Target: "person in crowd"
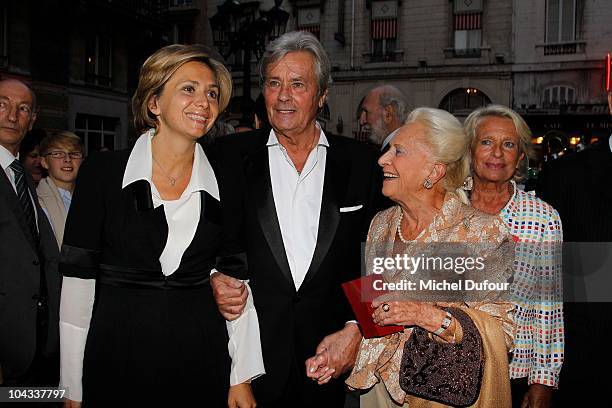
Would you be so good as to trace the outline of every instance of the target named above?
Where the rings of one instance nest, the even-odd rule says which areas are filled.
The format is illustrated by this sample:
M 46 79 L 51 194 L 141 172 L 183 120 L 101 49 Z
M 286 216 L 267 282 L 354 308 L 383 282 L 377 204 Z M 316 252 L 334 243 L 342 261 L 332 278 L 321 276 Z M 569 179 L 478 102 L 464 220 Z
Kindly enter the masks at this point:
M 566 350 L 564 363 L 560 378 L 561 385 L 553 398 L 559 407 L 571 404 L 577 406 L 598 406 L 607 397 L 608 377 L 607 365 L 602 362 L 602 354 L 607 346 L 607 340 L 612 337 L 612 304 L 608 298 L 593 299 L 588 288 L 610 287 L 606 280 L 610 271 L 600 269 L 611 252 L 612 232 L 612 152 L 612 136 L 608 136 L 581 152 L 546 163 L 539 175 L 537 190 L 538 196 L 552 205 L 559 213 L 563 226 L 564 241 L 571 244 L 564 246 L 564 281 L 563 285 L 564 299 Z M 607 95 L 609 110 L 612 116 L 612 90 Z
M 135 127 L 141 134 L 131 151 L 101 153 L 88 158 L 80 169 L 65 230 L 60 267 L 64 276 L 60 314 L 61 348 L 61 383 L 72 406 L 105 407 L 117 405 L 181 405 L 202 399 L 209 406 L 251 407 L 255 405 L 248 381 L 263 372 L 256 316 L 254 324 L 245 328 L 241 323 L 228 328 L 230 344 L 224 320 L 217 310 L 209 283 L 212 268 L 244 276 L 244 257 L 238 239 L 226 225 L 236 211 L 237 198 L 223 158 L 207 153 L 197 142 L 213 125 L 231 97 L 231 76 L 223 65 L 211 57 L 207 48 L 200 45 L 169 45 L 152 54 L 142 66 L 137 89 L 132 100 Z M 255 311 L 250 306 L 244 317 Z
M 41 163 L 41 159 L 42 157 L 40 153 L 39 146 L 40 142 L 46 137 L 46 132 L 42 129 L 33 129 L 26 133 L 26 135 L 20 146 L 20 160 L 26 169 L 30 174 L 35 186 L 46 176 L 46 172 Z
M 72 132 L 66 131 L 47 137 L 41 141 L 39 148 L 42 166 L 48 172 L 48 176 L 41 180 L 37 188 L 37 192 L 40 205 L 51 223 L 59 248 L 61 248 L 67 214 L 69 209 L 76 179 L 84 154 L 84 150 L 82 140 Z
M 378 201 L 381 180 L 375 157 L 367 146 L 351 139 L 335 136 L 323 131 L 316 120 L 317 112 L 323 107 L 331 80 L 329 59 L 318 40 L 309 32 L 289 32 L 269 44 L 260 63 L 260 72 L 268 118 L 272 128 L 220 139 L 217 143 L 226 147 L 227 154 L 239 154 L 232 162 L 243 164 L 234 180 L 243 184 L 245 215 L 244 235 L 247 242 L 250 284 L 261 327 L 261 337 L 266 374 L 251 384 L 260 407 L 343 407 L 346 393 L 342 379 L 334 379 L 328 388 L 318 387 L 305 376 L 304 364 L 326 334 L 335 332 L 326 342 L 335 364 L 345 359 L 344 352 L 358 347 L 360 335 L 348 302 L 343 295 L 341 283 L 360 276 L 360 248 Z M 219 309 L 230 319 L 237 316 L 244 304 L 248 288 L 233 278 L 219 273 L 211 277 Z
M 265 94 L 261 93 L 256 99 L 254 107 L 254 123 L 255 129 L 262 129 L 263 132 L 267 131 L 268 133 L 271 127 L 268 118 L 267 112 L 264 95 Z
M 374 88 L 367 93 L 360 105 L 359 123 L 362 129 L 368 131 L 370 141 L 376 145 L 380 146 L 382 151 L 386 148 L 393 137 L 393 132 L 397 130 L 404 122 L 408 113 L 407 100 L 403 92 L 394 86 L 390 85 L 382 85 Z
M 395 206 L 377 214 L 371 224 L 366 245 L 366 272 L 373 273 L 367 266 L 373 257 L 394 257 L 398 254 L 419 255 L 427 248 L 435 247 L 437 243 L 455 243 L 472 245 L 477 255 L 487 259 L 485 277 L 491 281 L 508 282 L 512 275 L 512 258 L 506 254 L 513 245 L 501 220 L 471 207 L 461 186 L 469 171 L 468 140 L 460 122 L 446 111 L 428 108 L 418 108 L 411 113 L 392 141 L 390 148 L 378 161 L 384 172 L 383 194 L 396 202 Z M 403 378 L 405 373 L 400 371 L 404 354 L 411 352 L 409 344 L 418 329 L 431 344 L 463 343 L 462 350 L 456 359 L 441 358 L 434 346 L 427 346 L 419 358 L 424 359 L 427 370 L 419 375 L 420 383 L 461 394 L 468 391 L 462 388 L 465 383 L 478 384 L 480 371 L 468 369 L 461 363 L 480 350 L 474 339 L 481 339 L 483 354 L 478 365 L 482 370 L 480 389 L 475 388 L 474 395 L 478 407 L 509 407 L 511 398 L 507 354 L 511 347 L 513 334 L 512 303 L 498 296 L 472 297 L 465 295 L 450 301 L 429 301 L 421 296 L 416 302 L 412 293 L 408 293 L 409 300 L 385 300 L 378 298 L 373 301 L 373 321 L 379 325 L 407 326 L 399 333 L 362 340 L 357 357 L 353 356 L 354 368 L 346 383 L 353 389 L 368 390 L 361 397 L 361 407 L 427 406 L 435 397 L 417 396 L 403 383 L 413 381 L 415 377 Z M 327 350 L 321 348 L 307 363 L 308 375 L 322 385 L 330 379 Z M 383 276 L 387 282 L 400 282 L 411 274 L 390 271 Z M 427 279 L 427 269 L 418 270 L 419 280 Z M 445 402 L 442 391 L 436 401 Z
M 470 141 L 470 155 L 472 159 L 471 203 L 476 208 L 489 214 L 499 215 L 516 241 L 514 282 L 516 306 L 515 312 L 516 334 L 510 369 L 515 407 L 547 408 L 551 405 L 553 389 L 558 387 L 564 352 L 564 331 L 561 277 L 560 246 L 563 240 L 561 221 L 556 210 L 544 201 L 517 188 L 516 182 L 526 175 L 527 165 L 531 152 L 531 131 L 523 119 L 512 109 L 499 105 L 490 105 L 473 111 L 465 121 L 465 128 Z
M 0 384 L 7 386 L 57 386 L 59 371 L 58 317 L 60 289 L 60 276 L 57 269 L 59 251 L 50 225 L 38 203 L 35 186 L 30 175 L 19 160 L 20 145 L 36 120 L 36 98 L 31 89 L 20 80 L 9 79 L 0 81 L 0 163 L 2 167 L 0 180 L 0 270 Z
M 218 120 L 209 131 L 207 135 L 207 140 L 201 140 L 202 143 L 205 143 L 208 139 L 212 140 L 222 136 L 236 133 L 235 128 L 229 123 Z

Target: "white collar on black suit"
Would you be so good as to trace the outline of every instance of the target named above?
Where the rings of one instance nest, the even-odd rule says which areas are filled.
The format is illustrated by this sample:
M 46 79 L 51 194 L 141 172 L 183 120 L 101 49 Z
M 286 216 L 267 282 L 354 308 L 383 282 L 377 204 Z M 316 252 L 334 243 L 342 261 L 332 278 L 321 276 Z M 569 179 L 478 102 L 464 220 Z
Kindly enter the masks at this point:
M 609 146 L 611 153 L 612 151 L 612 135 L 610 135 L 608 142 L 609 140 Z
M 213 169 L 201 146 L 196 144 L 190 181 L 179 199 L 170 201 L 163 200 L 152 181 L 152 168 L 153 162 L 152 158 L 151 141 L 155 133 L 154 129 L 151 129 L 139 137 L 129 157 L 122 182 L 122 188 L 139 180 L 145 180 L 151 185 L 151 193 L 155 209 L 163 204 L 168 226 L 168 235 L 164 249 L 159 259 L 163 274 L 167 276 L 175 272 L 178 268 L 184 253 L 191 243 L 195 235 L 198 224 L 192 221 L 200 219 L 201 207 L 201 197 L 199 191 L 205 191 L 220 202 L 219 188 Z
M 7 150 L 4 146 L 0 145 L 0 164 L 16 194 L 17 194 L 17 191 L 15 183 L 15 176 L 13 170 L 9 167 L 14 161 L 19 159 L 19 153 L 16 158 L 8 149 Z M 36 203 L 34 199 L 33 192 L 29 190 L 30 199 L 35 210 L 34 212 L 36 223 L 38 229 L 38 213 Z
M 276 211 L 288 263 L 296 290 L 299 289 L 305 278 L 313 258 L 318 238 L 319 225 L 327 156 L 328 140 L 324 132 L 317 122 L 319 133 L 318 142 L 309 154 L 302 171 L 298 173 L 285 148 L 281 145 L 275 132 L 271 129 L 267 143 L 270 178 Z
M 138 180 L 146 180 L 152 187 L 152 191 L 158 192 L 151 181 L 152 173 L 152 160 L 151 141 L 155 133 L 155 129 L 150 129 L 138 138 L 131 153 L 125 170 L 122 184 L 122 188 Z M 212 167 L 201 146 L 196 143 L 194 155 L 194 160 L 190 182 L 183 194 L 188 194 L 197 191 L 204 190 L 217 200 L 220 201 L 219 191 L 217 181 Z

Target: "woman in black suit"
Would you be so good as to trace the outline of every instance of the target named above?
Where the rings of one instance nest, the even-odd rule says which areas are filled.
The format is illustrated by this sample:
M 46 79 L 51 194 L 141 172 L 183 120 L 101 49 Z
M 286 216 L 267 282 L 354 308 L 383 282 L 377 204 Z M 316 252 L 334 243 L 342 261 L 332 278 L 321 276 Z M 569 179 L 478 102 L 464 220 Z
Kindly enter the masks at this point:
M 142 133 L 131 151 L 106 153 L 90 158 L 83 164 L 77 182 L 65 232 L 61 269 L 64 276 L 60 317 L 61 348 L 62 354 L 61 384 L 68 388 L 68 406 L 107 406 L 152 402 L 157 406 L 177 406 L 183 401 L 202 400 L 202 406 L 222 407 L 228 405 L 228 388 L 230 406 L 251 407 L 254 403 L 248 381 L 262 372 L 262 364 L 252 364 L 246 369 L 231 367 L 233 387 L 229 388 L 231 361 L 225 322 L 217 310 L 209 283 L 209 276 L 213 268 L 244 276 L 244 259 L 228 225 L 236 213 L 230 181 L 225 181 L 224 164 L 196 143 L 212 126 L 231 96 L 231 76 L 223 65 L 210 57 L 206 47 L 195 45 L 171 45 L 158 50 L 144 63 L 132 104 L 136 128 Z M 251 355 L 261 355 L 257 332 Z M 240 345 L 247 337 L 241 331 L 233 343 Z

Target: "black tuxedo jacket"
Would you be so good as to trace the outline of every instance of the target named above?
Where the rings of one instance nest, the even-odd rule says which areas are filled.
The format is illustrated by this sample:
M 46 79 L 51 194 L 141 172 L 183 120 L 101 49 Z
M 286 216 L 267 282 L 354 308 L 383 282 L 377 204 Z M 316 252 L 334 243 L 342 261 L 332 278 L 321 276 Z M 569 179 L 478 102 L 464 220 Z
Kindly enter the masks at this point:
M 0 171 L 0 331 L 0 365 L 5 381 L 11 381 L 24 374 L 30 366 L 36 353 L 37 307 L 40 285 L 40 279 L 43 268 L 46 279 L 49 318 L 45 344 L 39 352 L 46 356 L 57 354 L 59 349 L 59 299 L 61 279 L 58 272 L 58 264 L 59 250 L 50 225 L 46 216 L 39 206 L 35 188 L 31 178 L 27 175 L 27 182 L 34 199 L 38 222 L 39 238 L 38 243 L 28 227 L 22 207 L 13 188 L 4 171 Z
M 606 350 L 612 331 L 612 302 L 585 302 L 588 298 L 582 278 L 590 279 L 594 268 L 601 268 L 601 261 L 610 258 L 609 246 L 612 241 L 612 155 L 607 138 L 600 144 L 571 156 L 558 159 L 546 165 L 539 176 L 537 194 L 551 205 L 560 213 L 565 243 L 563 256 L 565 340 L 564 361 L 560 377 L 560 386 L 555 398 L 560 407 L 569 404 L 592 406 L 600 405 L 603 393 L 607 386 L 608 369 L 605 364 L 593 363 L 602 359 L 602 350 Z M 606 288 L 609 279 L 599 284 Z
M 327 135 L 329 143 L 326 156 L 325 173 L 317 241 L 313 258 L 302 285 L 296 290 L 286 255 L 278 219 L 271 184 L 267 143 L 269 133 L 256 131 L 225 137 L 214 142 L 228 155 L 237 154 L 231 160 L 236 162 L 236 182 L 242 183 L 243 195 L 244 235 L 247 251 L 249 278 L 259 319 L 266 375 L 253 382 L 258 402 L 274 400 L 283 390 L 293 365 L 301 373 L 305 372 L 304 360 L 314 355 L 317 345 L 325 336 L 342 328 L 353 316 L 340 284 L 360 276 L 362 247 L 372 217 L 379 208 L 382 177 L 376 162 L 377 158 L 367 146 L 347 138 Z M 356 211 L 340 212 L 341 208 L 363 206 Z

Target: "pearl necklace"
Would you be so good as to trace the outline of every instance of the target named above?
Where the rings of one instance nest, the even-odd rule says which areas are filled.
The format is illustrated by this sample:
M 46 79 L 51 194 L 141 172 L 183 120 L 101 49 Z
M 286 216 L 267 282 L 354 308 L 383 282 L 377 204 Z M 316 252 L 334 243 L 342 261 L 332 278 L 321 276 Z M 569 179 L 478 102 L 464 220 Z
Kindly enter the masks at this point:
M 403 237 L 401 229 L 401 224 L 403 217 L 403 210 L 400 209 L 400 216 L 397 223 L 397 231 L 401 242 L 405 244 L 408 244 L 410 241 L 407 240 Z

